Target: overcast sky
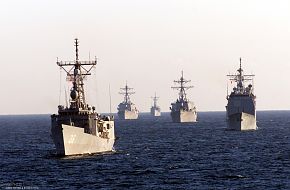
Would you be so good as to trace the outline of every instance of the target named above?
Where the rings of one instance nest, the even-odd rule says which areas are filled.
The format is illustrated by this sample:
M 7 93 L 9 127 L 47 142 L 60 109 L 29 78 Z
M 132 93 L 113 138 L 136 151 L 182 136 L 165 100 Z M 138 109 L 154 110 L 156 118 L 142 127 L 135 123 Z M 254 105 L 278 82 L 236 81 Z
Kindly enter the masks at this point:
M 56 57 L 62 60 L 74 60 L 74 38 L 79 38 L 80 44 L 79 48 L 80 58 L 86 60 L 90 57 L 97 56 L 99 62 L 91 77 L 97 81 L 88 80 L 87 95 L 90 104 L 95 104 L 99 112 L 109 112 L 109 84 L 111 88 L 112 102 L 112 109 L 115 113 L 117 106 L 124 98 L 118 94 L 119 88 L 124 86 L 127 80 L 129 86 L 135 88 L 136 94 L 130 98 L 142 112 L 148 112 L 151 105 L 150 97 L 157 93 L 162 111 L 169 111 L 170 103 L 177 99 L 178 92 L 171 89 L 174 80 L 178 79 L 183 69 L 185 78 L 192 80 L 193 89 L 188 91 L 188 97 L 196 104 L 198 111 L 208 111 L 225 110 L 226 96 L 227 74 L 235 72 L 239 65 L 239 56 L 243 59 L 244 73 L 255 74 L 255 92 L 257 96 L 257 110 L 290 110 L 290 87 L 289 83 L 290 59 L 290 0 L 284 0 L 101 0 L 10 0 L 0 2 L 1 43 L 0 47 L 1 63 L 1 99 L 0 114 L 23 114 L 56 113 L 61 91 L 61 103 L 65 104 L 64 91 L 65 80 L 59 80 L 65 76 L 56 65 Z

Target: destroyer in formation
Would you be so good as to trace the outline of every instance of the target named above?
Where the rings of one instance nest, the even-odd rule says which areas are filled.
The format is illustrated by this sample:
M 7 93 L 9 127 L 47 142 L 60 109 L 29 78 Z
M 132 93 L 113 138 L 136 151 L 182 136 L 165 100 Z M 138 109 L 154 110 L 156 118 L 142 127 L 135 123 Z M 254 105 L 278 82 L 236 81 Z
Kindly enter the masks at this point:
M 230 95 L 227 95 L 228 104 L 226 105 L 228 129 L 231 130 L 257 130 L 256 121 L 256 97 L 253 92 L 254 88 L 253 87 L 253 79 L 254 75 L 244 75 L 241 62 L 241 57 L 240 60 L 240 67 L 237 71 L 237 74 L 233 75 L 227 75 L 230 79 L 232 83 L 232 81 L 236 83 L 236 85 Z M 249 85 L 246 87 L 247 83 Z
M 129 120 L 137 119 L 138 117 L 139 112 L 136 107 L 134 103 L 130 101 L 130 95 L 134 94 L 136 92 L 133 92 L 133 88 L 129 88 L 126 82 L 125 88 L 120 88 L 121 90 L 120 94 L 124 95 L 124 101 L 119 104 L 117 110 L 118 108 L 118 116 L 120 119 Z
M 156 92 L 154 97 L 151 97 L 153 101 L 153 106 L 151 108 L 150 112 L 152 116 L 158 116 L 156 117 L 161 116 L 161 110 L 159 106 L 157 104 L 157 100 L 160 98 L 156 96 Z
M 171 109 L 171 117 L 173 122 L 196 122 L 197 118 L 197 113 L 196 108 L 193 102 L 189 101 L 186 96 L 186 92 L 185 91 L 191 88 L 193 88 L 193 86 L 185 86 L 185 84 L 191 82 L 190 80 L 185 80 L 185 78 L 183 76 L 183 72 L 182 70 L 182 75 L 180 79 L 179 80 L 175 80 L 174 82 L 180 84 L 180 85 L 176 87 L 171 87 L 174 89 L 180 90 L 179 91 L 179 96 L 175 103 L 171 103 L 170 111 Z
M 115 140 L 114 127 L 114 120 L 112 116 L 102 116 L 95 112 L 95 107 L 90 106 L 86 103 L 84 87 L 84 78 L 90 75 L 90 71 L 94 68 L 97 62 L 96 61 L 80 61 L 78 55 L 78 40 L 76 38 L 75 43 L 76 57 L 75 61 L 57 61 L 57 65 L 65 71 L 67 75 L 67 80 L 71 81 L 72 85 L 70 92 L 70 102 L 69 107 L 60 105 L 58 107 L 58 114 L 53 114 L 51 117 L 52 124 L 51 129 L 51 135 L 55 145 L 57 154 L 60 155 L 72 155 L 105 152 L 112 151 Z

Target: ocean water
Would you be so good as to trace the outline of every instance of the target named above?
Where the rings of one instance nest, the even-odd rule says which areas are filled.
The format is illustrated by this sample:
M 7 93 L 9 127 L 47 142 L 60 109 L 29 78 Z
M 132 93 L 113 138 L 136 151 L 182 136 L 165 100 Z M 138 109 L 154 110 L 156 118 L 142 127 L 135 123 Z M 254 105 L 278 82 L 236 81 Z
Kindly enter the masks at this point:
M 259 129 L 255 131 L 244 132 L 226 131 L 225 112 L 209 112 L 199 113 L 198 122 L 193 124 L 181 124 L 171 123 L 169 114 L 165 112 L 161 118 L 154 118 L 147 114 L 142 114 L 139 120 L 133 121 L 120 121 L 116 118 L 116 135 L 118 139 L 115 144 L 115 152 L 108 154 L 99 154 L 59 158 L 54 155 L 54 146 L 50 137 L 50 115 L 0 116 L 0 188 L 5 189 L 205 189 L 253 189 L 257 190 L 272 189 L 290 189 L 290 111 L 257 112 L 258 125 Z

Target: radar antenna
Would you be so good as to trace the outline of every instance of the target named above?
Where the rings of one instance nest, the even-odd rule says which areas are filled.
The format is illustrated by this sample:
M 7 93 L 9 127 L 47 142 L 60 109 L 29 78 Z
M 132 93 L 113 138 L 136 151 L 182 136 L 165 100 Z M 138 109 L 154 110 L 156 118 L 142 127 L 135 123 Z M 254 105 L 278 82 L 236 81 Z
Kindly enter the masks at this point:
M 124 103 L 130 103 L 130 95 L 135 94 L 135 91 L 134 93 L 133 88 L 128 87 L 127 82 L 126 80 L 126 84 L 124 88 L 120 88 L 121 92 L 118 93 L 124 95 Z
M 77 38 L 75 40 L 75 52 L 76 56 L 75 61 L 59 61 L 57 58 L 57 65 L 65 71 L 67 75 L 67 81 L 68 81 L 72 82 L 73 86 L 70 91 L 70 98 L 71 96 L 70 105 L 70 109 L 74 109 L 78 111 L 83 110 L 88 110 L 88 105 L 87 105 L 85 100 L 84 85 L 84 80 L 86 76 L 91 75 L 90 71 L 94 68 L 97 63 L 97 60 L 91 61 L 80 61 L 79 58 L 79 49 L 78 51 L 79 42 Z
M 153 107 L 158 107 L 157 104 L 157 100 L 160 98 L 156 96 L 156 92 L 155 91 L 155 96 L 153 97 L 151 97 L 153 101 Z
M 253 77 L 256 75 L 246 75 L 243 73 L 242 64 L 242 60 L 241 58 L 239 59 L 240 63 L 238 71 L 237 69 L 237 74 L 231 75 L 227 75 L 230 79 L 231 82 L 235 82 L 237 86 L 236 85 L 235 92 L 239 94 L 243 94 L 244 93 L 246 88 L 245 87 L 245 82 L 250 81 L 252 84 L 253 82 Z
M 180 79 L 178 80 L 174 80 L 174 82 L 180 84 L 179 86 L 170 87 L 173 89 L 179 90 L 179 101 L 187 101 L 186 93 L 185 91 L 189 89 L 195 87 L 193 86 L 185 86 L 185 84 L 191 82 L 191 80 L 185 80 L 185 78 L 183 76 L 183 70 L 181 73 L 182 75 Z

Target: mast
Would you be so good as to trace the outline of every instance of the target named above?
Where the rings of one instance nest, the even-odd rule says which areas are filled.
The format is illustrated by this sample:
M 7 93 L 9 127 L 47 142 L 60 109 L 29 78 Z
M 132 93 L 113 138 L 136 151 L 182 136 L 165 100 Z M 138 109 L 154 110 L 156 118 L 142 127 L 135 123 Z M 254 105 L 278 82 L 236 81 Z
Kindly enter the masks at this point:
M 243 71 L 241 61 L 241 56 L 240 58 L 240 68 L 236 71 L 238 71 L 237 80 L 237 88 L 240 89 L 244 88 L 244 84 L 243 81 L 244 83 Z
M 125 88 L 120 88 L 121 92 L 118 93 L 124 95 L 124 103 L 128 104 L 129 102 L 130 104 L 130 95 L 134 94 L 136 92 L 133 92 L 133 88 L 128 87 L 127 82 L 126 80 L 126 83 Z
M 256 75 L 245 75 L 242 68 L 242 60 L 241 58 L 239 59 L 240 63 L 238 71 L 237 69 L 237 74 L 233 75 L 227 75 L 230 79 L 230 81 L 234 81 L 236 84 L 237 85 L 235 89 L 233 90 L 237 93 L 240 94 L 244 94 L 246 89 L 245 86 L 245 82 L 247 81 L 251 81 L 253 84 L 253 77 Z
M 191 88 L 193 88 L 193 86 L 187 86 L 184 84 L 191 82 L 191 80 L 185 80 L 185 78 L 183 76 L 183 72 L 182 70 L 182 75 L 180 79 L 178 80 L 174 80 L 174 82 L 180 84 L 179 86 L 175 86 L 170 88 L 179 90 L 179 101 L 187 101 L 186 93 L 186 89 L 187 90 Z
M 83 110 L 88 110 L 88 106 L 86 103 L 84 89 L 84 79 L 85 79 L 87 75 L 91 75 L 90 71 L 92 70 L 97 63 L 97 61 L 96 60 L 92 61 L 80 61 L 79 58 L 79 52 L 78 48 L 79 44 L 77 37 L 75 40 L 75 61 L 58 61 L 57 59 L 57 65 L 63 69 L 67 74 L 67 81 L 71 81 L 73 86 L 70 91 L 70 98 L 71 96 L 70 105 L 70 109 L 74 109 L 78 111 Z M 69 67 L 69 69 L 66 68 Z
M 160 98 L 156 96 L 156 92 L 155 91 L 155 96 L 153 97 L 151 97 L 153 101 L 153 106 L 154 108 L 158 107 L 157 104 L 157 100 Z

